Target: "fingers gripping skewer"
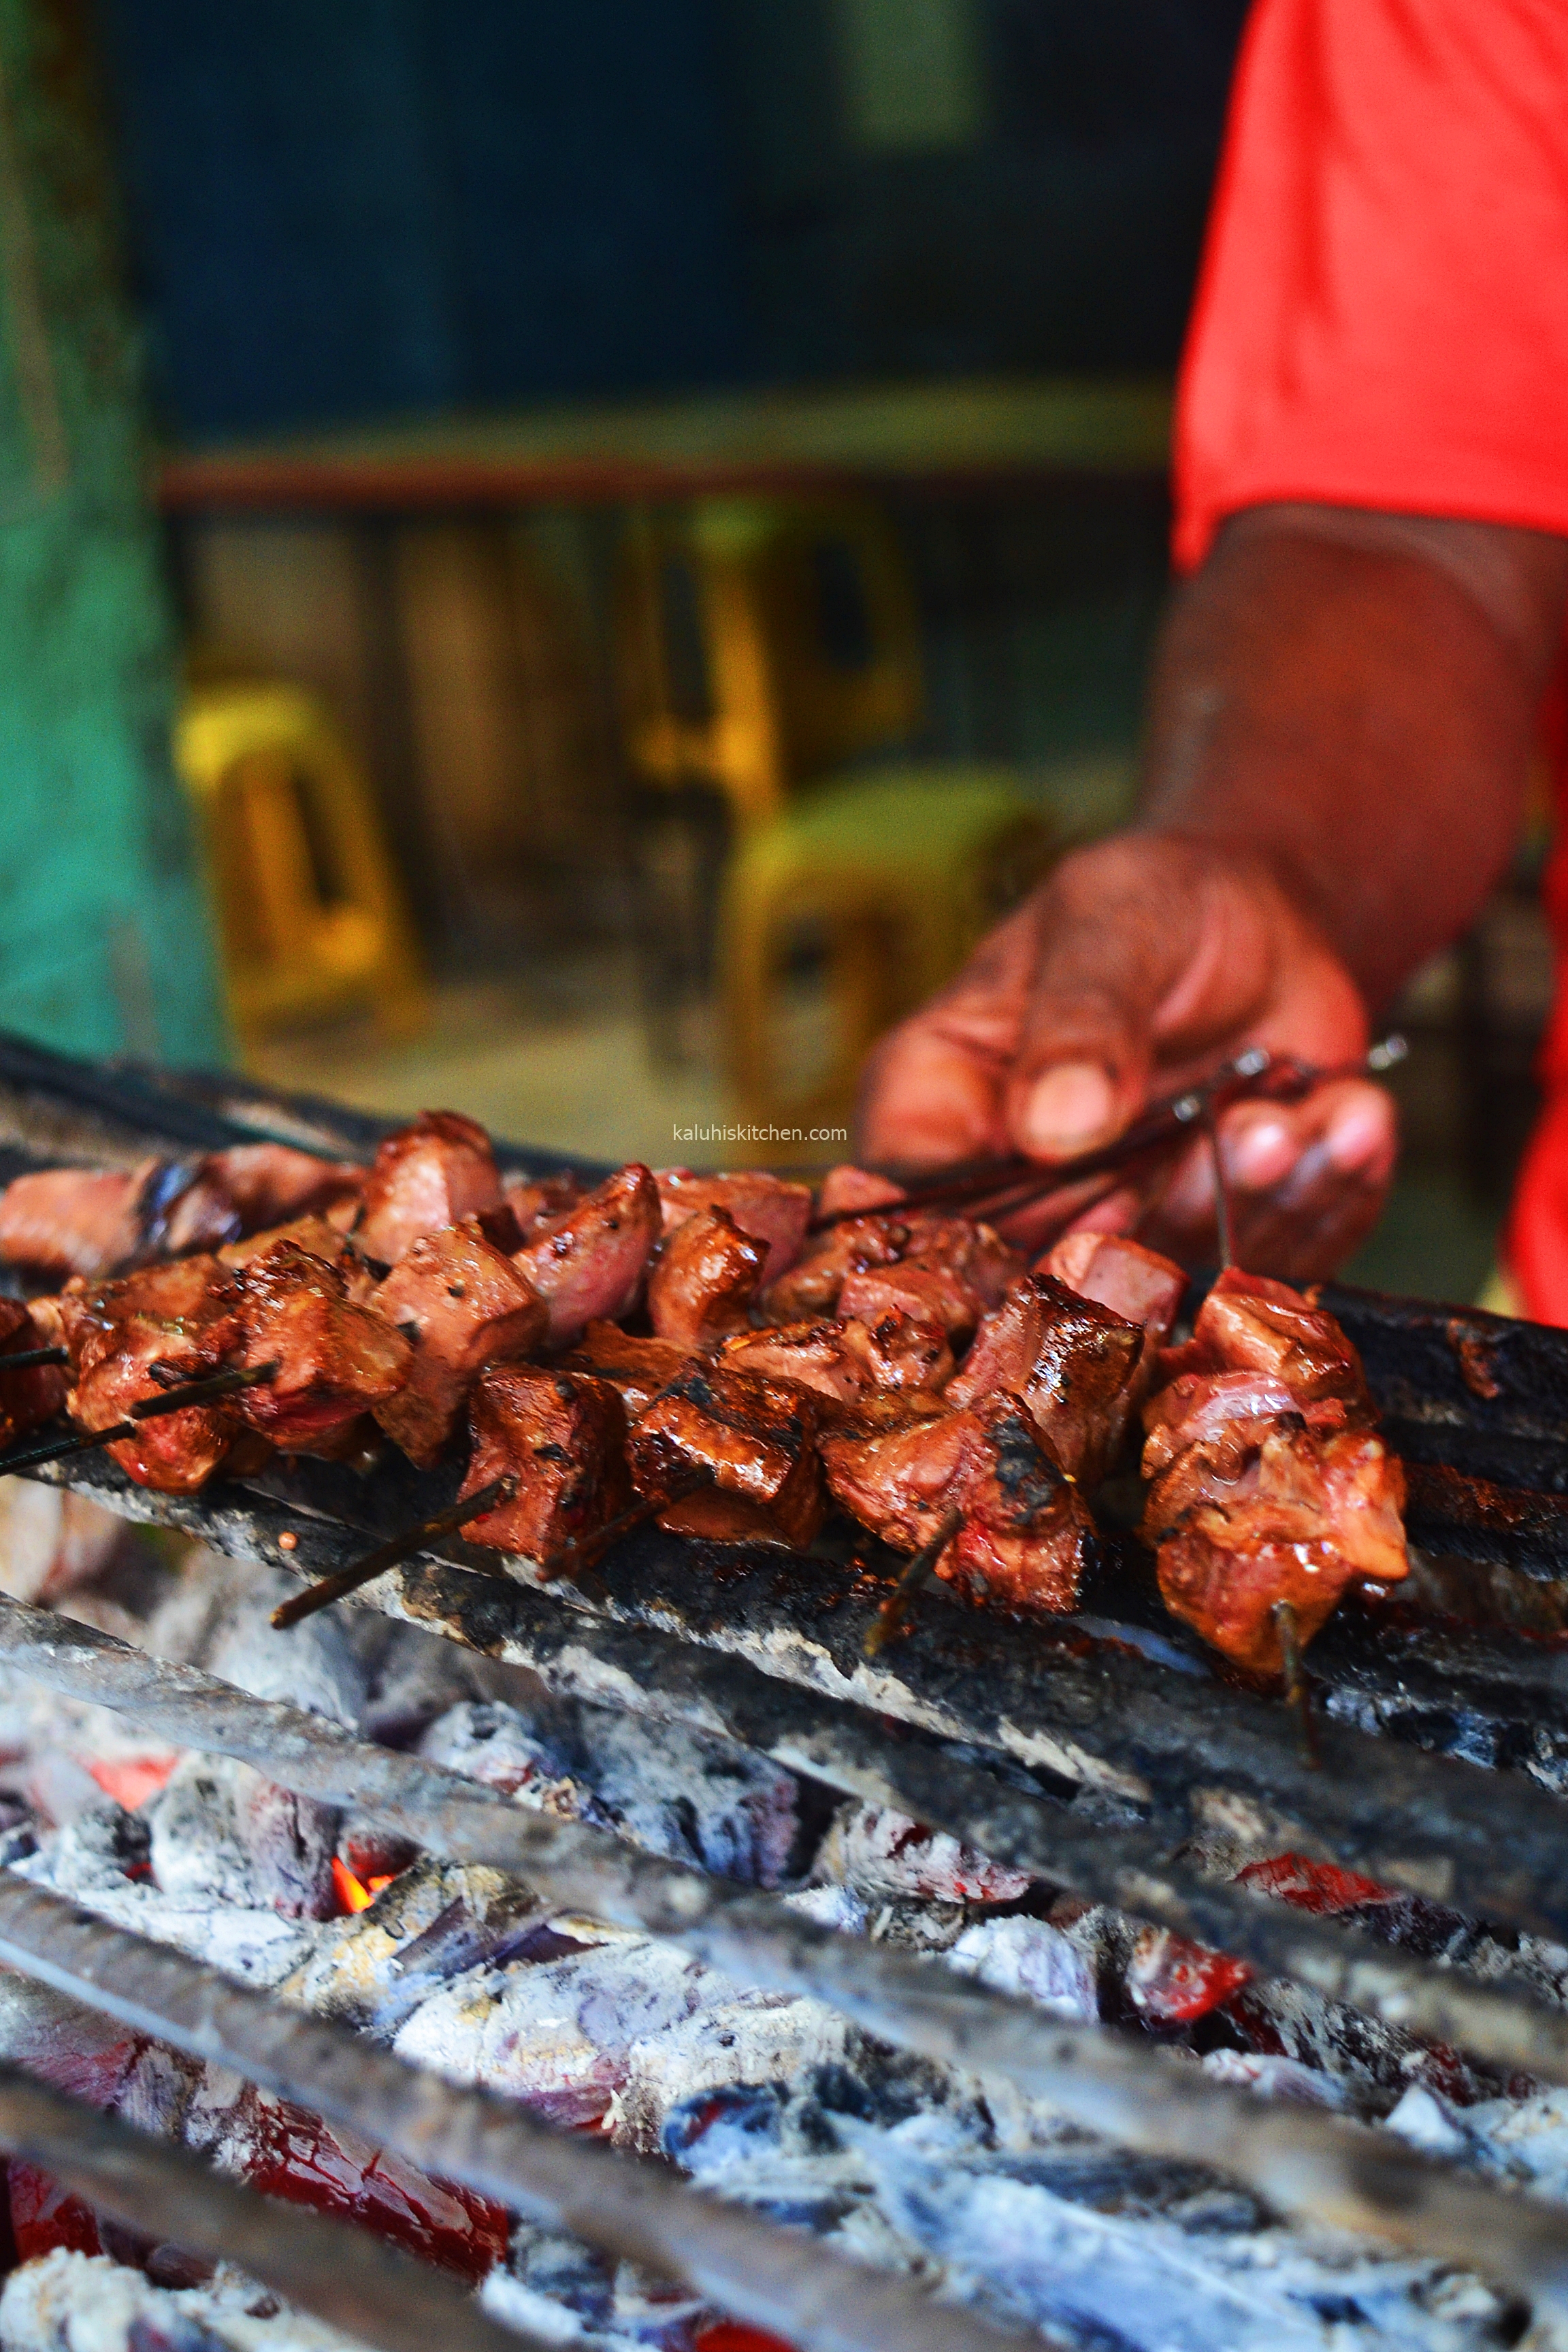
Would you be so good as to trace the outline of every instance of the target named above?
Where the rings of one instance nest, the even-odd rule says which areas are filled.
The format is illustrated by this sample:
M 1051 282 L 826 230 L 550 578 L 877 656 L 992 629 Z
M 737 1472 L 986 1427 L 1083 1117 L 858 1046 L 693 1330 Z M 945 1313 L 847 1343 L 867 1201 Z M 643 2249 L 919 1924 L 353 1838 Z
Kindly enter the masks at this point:
M 508 1473 L 448 1508 L 427 1518 L 347 1568 L 329 1575 L 277 1606 L 269 1621 L 276 1629 L 285 1629 L 329 1606 L 418 1551 L 430 1539 L 457 1529 L 514 1498 L 520 1480 Z
M 956 1508 L 945 1514 L 931 1538 L 912 1556 L 900 1575 L 896 1588 L 884 1603 L 865 1638 L 864 1654 L 868 1658 L 875 1657 L 900 1626 L 917 1591 L 924 1584 L 934 1570 L 938 1559 L 963 1526 L 963 1512 Z
M 280 1368 L 275 1360 L 257 1366 L 236 1368 L 168 1389 L 163 1395 L 141 1400 L 130 1407 L 127 1418 L 99 1431 L 81 1431 L 0 1456 L 0 1475 L 36 1467 L 81 1453 L 104 1447 L 134 1434 L 139 1423 L 216 1402 L 240 1391 L 273 1381 Z

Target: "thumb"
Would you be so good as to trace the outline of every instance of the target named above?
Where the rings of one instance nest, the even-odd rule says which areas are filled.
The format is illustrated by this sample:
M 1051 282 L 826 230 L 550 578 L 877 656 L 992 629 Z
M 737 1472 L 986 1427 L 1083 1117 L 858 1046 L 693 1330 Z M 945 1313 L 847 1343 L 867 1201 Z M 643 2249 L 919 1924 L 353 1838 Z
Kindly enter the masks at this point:
M 1146 1100 L 1157 1012 L 1191 957 L 1190 919 L 1181 894 L 1159 889 L 1157 875 L 1140 858 L 1092 852 L 1063 867 L 1038 902 L 1036 965 L 1004 1098 L 1004 1117 L 1015 1148 L 1043 1160 L 1065 1159 L 1109 1141 L 1124 1129 Z

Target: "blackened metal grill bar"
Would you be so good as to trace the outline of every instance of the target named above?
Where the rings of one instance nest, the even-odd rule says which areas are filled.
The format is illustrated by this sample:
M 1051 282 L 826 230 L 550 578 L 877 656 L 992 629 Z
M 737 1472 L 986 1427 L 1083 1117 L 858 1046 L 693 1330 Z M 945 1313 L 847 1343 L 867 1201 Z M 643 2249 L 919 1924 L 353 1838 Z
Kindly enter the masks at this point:
M 432 2269 L 399 2254 L 365 2230 L 277 2204 L 221 2177 L 183 2148 L 128 2127 L 9 2067 L 0 2067 L 0 2149 L 42 2166 L 74 2192 L 132 2228 L 216 2260 L 230 2261 L 298 2305 L 356 2338 L 397 2352 L 549 2352 L 543 2338 L 498 2325 L 462 2290 Z
M 353 1810 L 448 1858 L 489 1862 L 547 1887 L 563 1904 L 675 1939 L 709 1965 L 749 1981 L 826 2000 L 873 2034 L 964 2072 L 1005 2082 L 1084 2126 L 1143 2151 L 1210 2163 L 1247 2181 L 1279 2209 L 1387 2237 L 1413 2250 L 1489 2270 L 1568 2315 L 1568 2213 L 1489 2189 L 1376 2131 L 1302 2109 L 1271 2105 L 1105 2029 L 1051 2020 L 1034 2004 L 997 1994 L 904 1955 L 820 1928 L 773 1898 L 735 1892 L 693 1870 L 638 1852 L 605 1832 L 523 1811 L 489 1789 L 421 1760 L 370 1746 L 322 1719 L 244 1694 L 192 1668 L 166 1666 L 102 1634 L 5 1602 L 10 1659 L 56 1687 L 125 1709 L 174 1741 L 245 1758 L 290 1790 Z M 76 1664 L 86 1651 L 100 1671 L 84 1676 Z

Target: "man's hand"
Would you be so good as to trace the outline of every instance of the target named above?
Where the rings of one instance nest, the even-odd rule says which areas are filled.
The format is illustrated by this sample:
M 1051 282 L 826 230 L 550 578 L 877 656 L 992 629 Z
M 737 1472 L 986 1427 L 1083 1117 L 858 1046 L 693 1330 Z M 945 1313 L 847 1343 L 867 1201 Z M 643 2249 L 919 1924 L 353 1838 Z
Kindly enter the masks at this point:
M 1263 860 L 1181 833 L 1129 833 L 1070 856 L 1017 913 L 991 935 L 953 983 L 883 1041 L 868 1064 L 862 1093 L 860 1150 L 873 1162 L 931 1165 L 983 1153 L 1020 1150 L 1043 1162 L 1064 1160 L 1115 1137 L 1149 1100 L 1172 1094 L 1253 1043 L 1323 1066 L 1359 1058 L 1369 1042 L 1366 1010 L 1348 971 Z M 1244 1102 L 1227 1111 L 1219 1130 L 1241 1262 L 1302 1281 L 1333 1272 L 1376 1222 L 1392 1173 L 1396 1146 L 1393 1102 L 1377 1086 L 1355 1078 L 1328 1083 L 1298 1107 Z M 1211 1150 L 1198 1140 L 1151 1181 L 1068 1206 L 1072 1222 L 1129 1231 L 1194 1263 L 1215 1256 L 1216 1242 Z M 1041 1243 L 1064 1222 L 1061 1205 L 1014 1234 Z

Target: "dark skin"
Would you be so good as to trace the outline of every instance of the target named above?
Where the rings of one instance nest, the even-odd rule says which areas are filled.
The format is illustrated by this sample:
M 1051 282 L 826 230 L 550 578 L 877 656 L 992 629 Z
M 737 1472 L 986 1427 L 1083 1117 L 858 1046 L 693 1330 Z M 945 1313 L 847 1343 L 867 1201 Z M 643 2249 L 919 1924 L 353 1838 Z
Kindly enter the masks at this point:
M 1412 971 L 1464 930 L 1505 868 L 1519 836 L 1541 696 L 1560 652 L 1568 600 L 1568 540 L 1502 526 L 1310 506 L 1272 506 L 1234 517 L 1172 608 L 1153 668 L 1145 778 L 1138 816 L 1128 830 L 1068 857 L 946 989 L 881 1042 L 868 1065 L 861 1095 L 861 1150 L 873 1162 L 930 1165 L 988 1151 L 1020 1150 L 1047 1164 L 1110 1139 L 1148 1099 L 1172 1093 L 1250 1042 L 1332 1066 L 1363 1055 L 1374 1018 Z M 1300 1107 L 1238 1103 L 1224 1117 L 1222 1144 L 1241 1262 L 1301 1281 L 1331 1273 L 1372 1229 L 1393 1176 L 1396 1138 L 1390 1097 L 1353 1077 L 1323 1086 Z M 1215 1251 L 1212 1160 L 1198 1144 L 1152 1183 L 1072 1202 L 1073 1222 L 1123 1230 L 1195 1263 Z M 1063 1223 L 1061 1207 L 1026 1236 L 1042 1241 Z

